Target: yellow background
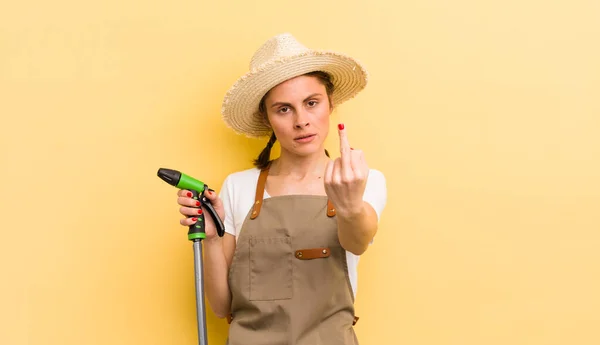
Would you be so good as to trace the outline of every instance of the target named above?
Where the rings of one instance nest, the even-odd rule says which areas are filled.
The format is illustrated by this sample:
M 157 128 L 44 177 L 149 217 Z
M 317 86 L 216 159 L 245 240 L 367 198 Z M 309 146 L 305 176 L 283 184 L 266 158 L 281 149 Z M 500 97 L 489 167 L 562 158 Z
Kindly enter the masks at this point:
M 192 249 L 179 222 L 176 190 L 155 177 L 158 167 L 176 168 L 203 180 L 217 190 L 228 173 L 248 167 L 266 142 L 235 136 L 219 119 L 221 97 L 237 76 L 245 72 L 252 53 L 267 37 L 289 31 L 310 47 L 339 50 L 358 57 L 372 72 L 368 90 L 333 114 L 332 129 L 338 121 L 346 122 L 352 145 L 364 149 L 371 167 L 384 171 L 390 196 L 375 243 L 361 260 L 357 312 L 361 319 L 355 328 L 362 344 L 485 345 L 599 344 L 600 314 L 600 4 L 597 0 L 549 1 L 277 1 L 54 1 L 5 2 L 0 9 L 1 229 L 0 343 L 5 345 L 196 344 Z M 228 324 L 208 313 L 209 344 L 223 344 Z M 328 138 L 328 149 L 337 156 L 337 137 Z

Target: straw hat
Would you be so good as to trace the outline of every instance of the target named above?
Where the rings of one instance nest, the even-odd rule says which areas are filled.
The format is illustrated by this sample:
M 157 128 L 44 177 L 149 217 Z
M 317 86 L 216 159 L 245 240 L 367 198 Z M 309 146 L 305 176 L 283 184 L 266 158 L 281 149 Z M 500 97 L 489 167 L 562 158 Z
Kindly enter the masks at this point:
M 335 89 L 331 99 L 337 106 L 358 94 L 366 86 L 368 79 L 368 74 L 364 67 L 356 60 L 341 53 L 309 49 L 302 44 L 289 33 L 284 33 L 271 38 L 262 45 L 254 54 L 250 63 L 250 70 L 235 82 L 225 95 L 222 105 L 221 114 L 226 124 L 236 132 L 250 137 L 257 138 L 270 135 L 271 129 L 258 113 L 259 102 L 268 91 L 275 86 L 291 78 L 313 71 L 322 71 L 330 74 Z

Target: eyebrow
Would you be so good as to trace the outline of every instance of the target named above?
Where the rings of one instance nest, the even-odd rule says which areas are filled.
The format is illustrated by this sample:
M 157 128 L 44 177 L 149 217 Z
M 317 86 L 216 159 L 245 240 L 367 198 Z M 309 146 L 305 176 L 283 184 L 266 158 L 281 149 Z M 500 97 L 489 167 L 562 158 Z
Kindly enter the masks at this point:
M 285 105 L 286 106 L 291 106 L 291 104 L 286 102 L 275 102 L 271 105 L 272 109 L 273 107 Z M 309 100 L 307 99 L 313 98 L 317 96 L 322 96 L 322 94 L 320 93 L 313 93 L 304 99 L 304 101 Z

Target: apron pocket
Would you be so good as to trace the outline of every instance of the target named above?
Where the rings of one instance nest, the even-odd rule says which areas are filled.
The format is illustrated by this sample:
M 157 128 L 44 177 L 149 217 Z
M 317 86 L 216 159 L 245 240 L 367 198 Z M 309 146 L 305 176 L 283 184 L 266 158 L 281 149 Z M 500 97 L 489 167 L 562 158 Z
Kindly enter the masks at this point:
M 291 237 L 269 237 L 265 238 L 251 238 L 249 242 L 249 264 L 250 276 L 249 301 L 260 301 L 290 299 L 293 293 L 293 277 L 292 260 L 294 256 L 294 251 L 292 250 Z

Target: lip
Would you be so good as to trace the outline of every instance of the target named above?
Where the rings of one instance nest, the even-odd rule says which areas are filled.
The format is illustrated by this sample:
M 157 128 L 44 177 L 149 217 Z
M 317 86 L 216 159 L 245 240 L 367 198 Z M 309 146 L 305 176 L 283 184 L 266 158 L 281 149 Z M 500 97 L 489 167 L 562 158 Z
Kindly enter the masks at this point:
M 299 136 L 295 138 L 294 137 L 294 141 L 303 143 L 312 141 L 315 138 L 316 134 L 306 134 L 304 135 Z

